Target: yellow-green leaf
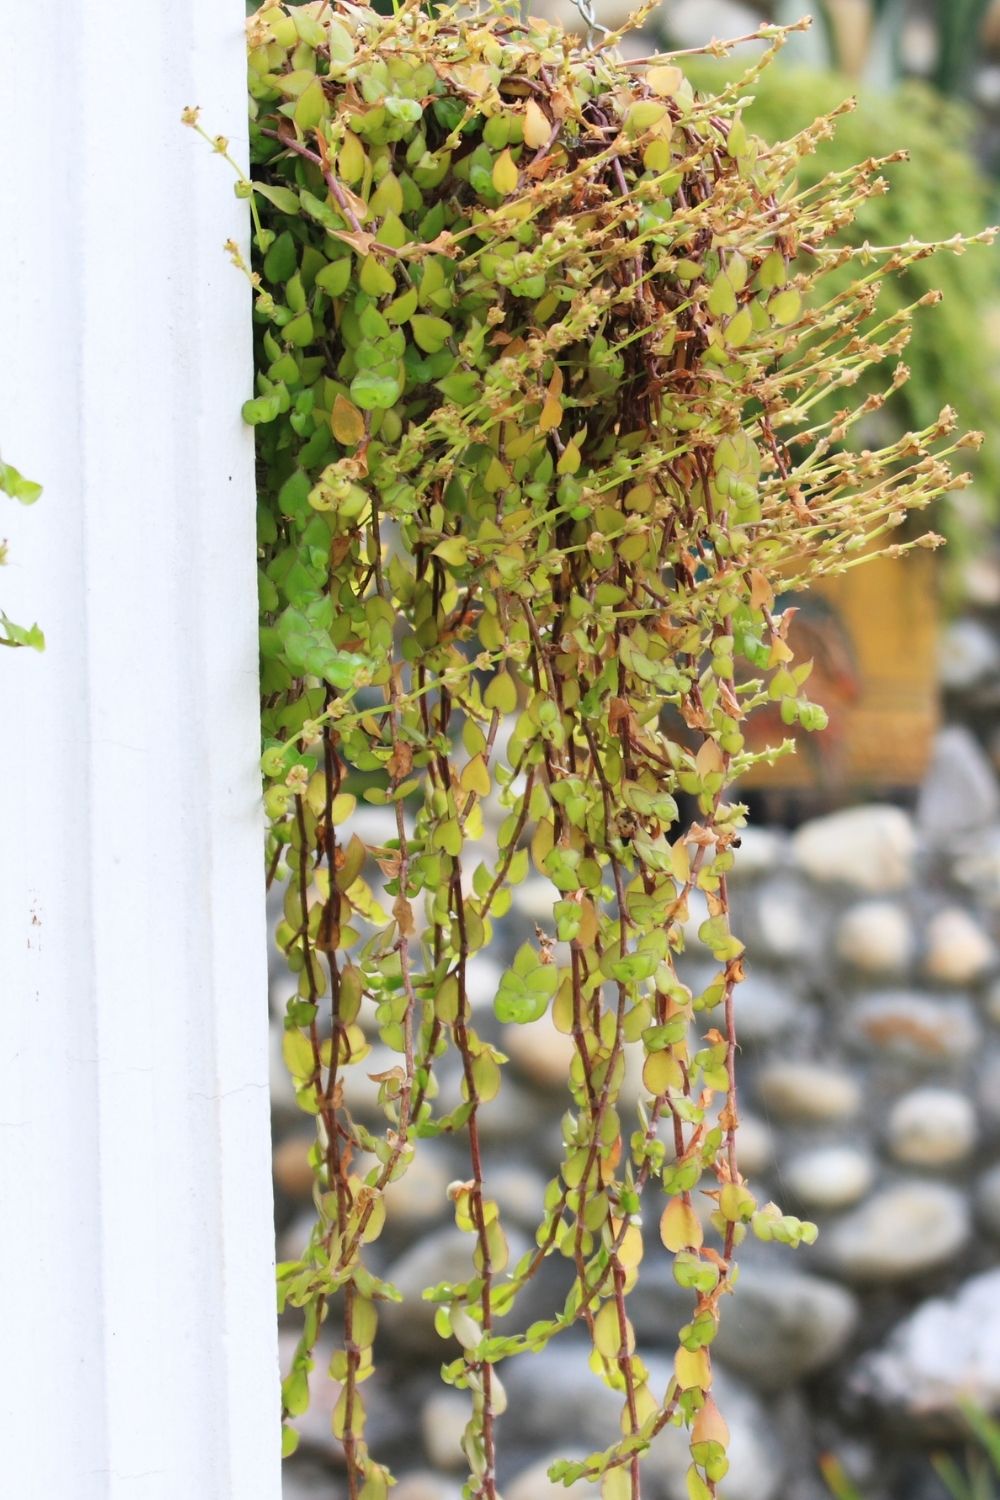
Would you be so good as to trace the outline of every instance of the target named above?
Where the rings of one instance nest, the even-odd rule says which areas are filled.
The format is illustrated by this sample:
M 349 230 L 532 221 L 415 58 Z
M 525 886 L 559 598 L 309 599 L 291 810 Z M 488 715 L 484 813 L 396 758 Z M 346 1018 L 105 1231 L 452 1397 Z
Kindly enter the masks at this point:
M 295 125 L 303 132 L 311 131 L 328 113 L 328 106 L 319 77 L 314 79 L 300 95 L 296 104 L 294 114 Z
M 577 441 L 575 440 L 567 444 L 559 459 L 557 466 L 557 472 L 561 475 L 566 474 L 573 475 L 580 469 L 581 459 L 580 451 Z
M 524 125 L 524 144 L 533 149 L 538 149 L 546 145 L 551 135 L 551 126 L 549 120 L 537 102 L 529 97 L 526 107 Z
M 544 434 L 559 427 L 562 418 L 563 410 L 560 399 L 550 391 L 546 396 L 539 419 L 539 428 Z
M 689 1248 L 698 1248 L 702 1245 L 704 1236 L 701 1223 L 692 1207 L 679 1197 L 671 1199 L 663 1212 L 660 1222 L 660 1238 L 665 1247 L 673 1253 Z
M 645 76 L 647 85 L 653 93 L 661 97 L 670 97 L 675 94 L 683 82 L 684 75 L 679 67 L 670 65 L 652 67 L 647 70 Z
M 794 287 L 790 287 L 776 293 L 768 303 L 768 312 L 772 320 L 776 323 L 783 326 L 791 322 L 798 316 L 801 306 L 801 295 Z
M 395 281 L 391 271 L 378 260 L 372 253 L 365 257 L 360 268 L 359 283 L 361 290 L 374 297 L 390 295 L 395 291 Z
M 441 350 L 451 334 L 451 326 L 446 319 L 416 312 L 410 319 L 410 324 L 416 344 L 424 351 L 433 354 Z
M 491 784 L 484 754 L 478 754 L 471 759 L 464 768 L 460 776 L 460 784 L 463 792 L 484 796 L 489 794 Z
M 401 184 L 395 174 L 389 171 L 382 179 L 371 198 L 369 204 L 370 212 L 380 218 L 388 213 L 400 214 L 403 209 L 403 196 Z
M 344 446 L 355 447 L 362 441 L 365 435 L 365 419 L 360 410 L 343 394 L 338 393 L 334 401 L 330 422 L 334 437 Z
M 282 1049 L 285 1063 L 293 1077 L 305 1079 L 313 1074 L 315 1066 L 315 1058 L 310 1038 L 303 1032 L 296 1029 L 284 1031 L 282 1041 Z
M 508 195 L 514 192 L 517 188 L 519 176 L 518 169 L 509 149 L 504 149 L 494 163 L 491 176 L 494 189 L 502 195 Z
M 704 1347 L 693 1351 L 680 1346 L 675 1353 L 675 1371 L 679 1387 L 683 1390 L 697 1388 L 707 1391 L 711 1384 L 711 1365 L 709 1351 Z
M 517 705 L 517 692 L 514 680 L 505 672 L 499 672 L 491 681 L 485 691 L 483 698 L 486 708 L 495 709 L 502 714 L 513 713 Z
M 366 160 L 364 148 L 359 137 L 349 130 L 345 137 L 337 157 L 338 172 L 344 182 L 351 185 L 361 181 L 364 175 Z
M 440 557 L 449 567 L 461 566 L 466 561 L 468 549 L 466 541 L 461 537 L 449 537 L 438 544 L 433 550 L 433 555 Z

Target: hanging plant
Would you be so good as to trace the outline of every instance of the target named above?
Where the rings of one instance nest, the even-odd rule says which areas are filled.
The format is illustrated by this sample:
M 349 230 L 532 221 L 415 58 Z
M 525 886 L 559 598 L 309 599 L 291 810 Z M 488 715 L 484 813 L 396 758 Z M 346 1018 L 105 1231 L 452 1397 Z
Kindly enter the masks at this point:
M 743 945 L 730 926 L 728 884 L 745 817 L 726 789 L 753 761 L 743 730 L 756 709 L 776 703 L 786 725 L 823 726 L 806 693 L 809 663 L 794 664 L 774 592 L 855 565 L 864 547 L 956 483 L 943 459 L 959 447 L 951 412 L 879 452 L 846 452 L 841 438 L 881 394 L 817 418 L 823 399 L 886 362 L 885 391 L 899 386 L 912 308 L 874 317 L 879 284 L 934 247 L 839 249 L 827 241 L 883 185 L 874 160 L 798 192 L 794 163 L 833 126 L 825 116 L 792 140 L 766 148 L 743 128 L 741 100 L 786 33 L 765 27 L 769 51 L 716 97 L 698 98 L 674 59 L 620 60 L 613 35 L 590 47 L 499 5 L 476 19 L 404 2 L 393 16 L 318 1 L 295 8 L 267 5 L 248 21 L 253 179 L 236 183 L 254 218 L 253 283 L 257 386 L 243 413 L 258 433 L 265 790 L 269 877 L 285 886 L 278 940 L 299 983 L 285 1020 L 285 1055 L 302 1109 L 315 1118 L 315 1231 L 301 1259 L 278 1267 L 281 1307 L 301 1309 L 302 1337 L 283 1388 L 286 1416 L 301 1414 L 323 1322 L 338 1321 L 333 1432 L 343 1444 L 351 1500 L 385 1497 L 390 1477 L 366 1444 L 364 1396 L 381 1303 L 399 1295 L 365 1263 L 385 1217 L 384 1195 L 429 1137 L 465 1137 L 469 1172 L 449 1193 L 470 1247 L 468 1280 L 431 1288 L 449 1383 L 470 1392 L 467 1495 L 496 1500 L 504 1363 L 582 1324 L 593 1343 L 592 1369 L 622 1397 L 621 1442 L 551 1473 L 600 1481 L 604 1497 L 639 1497 L 642 1455 L 668 1422 L 690 1428 L 692 1500 L 712 1495 L 727 1469 L 725 1421 L 711 1400 L 712 1344 L 745 1233 L 796 1245 L 816 1230 L 758 1200 L 739 1169 L 736 1052 Z M 560 1167 L 539 1204 L 535 1247 L 514 1261 L 483 1168 L 480 1120 L 505 1083 L 492 1017 L 472 1013 L 468 976 L 532 867 L 551 883 L 551 914 L 501 977 L 493 1005 L 497 1021 L 530 1027 L 546 1014 L 573 1041 Z M 636 1346 L 628 1305 L 644 1254 L 666 1254 L 692 1302 L 667 1389 L 655 1388 Z M 574 1280 L 565 1304 L 521 1331 L 507 1317 L 549 1255 L 566 1257 Z M 376 1076 L 384 1130 L 365 1128 L 351 1104 L 374 1034 L 398 1060 Z M 373 847 L 352 826 L 358 793 L 393 812 L 394 836 Z M 716 965 L 709 984 L 692 992 L 677 964 L 690 945 Z M 634 1112 L 621 1102 L 627 1053 L 640 1053 L 645 1098 Z M 462 1099 L 445 1109 L 437 1080 L 456 1056 Z M 823 299 L 824 277 L 850 263 L 855 275 Z M 487 798 L 502 808 L 495 837 L 482 817 Z M 694 892 L 705 911 L 691 933 Z

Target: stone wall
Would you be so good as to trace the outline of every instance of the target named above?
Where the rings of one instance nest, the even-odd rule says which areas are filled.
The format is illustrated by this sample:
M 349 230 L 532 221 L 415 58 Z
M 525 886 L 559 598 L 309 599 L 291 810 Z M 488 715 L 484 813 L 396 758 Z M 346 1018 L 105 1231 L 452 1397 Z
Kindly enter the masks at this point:
M 969 728 L 954 723 L 939 735 L 933 764 L 913 813 L 891 805 L 859 806 L 805 823 L 792 833 L 760 826 L 745 835 L 734 888 L 735 928 L 748 941 L 748 976 L 738 995 L 743 1115 L 741 1165 L 758 1195 L 820 1223 L 818 1245 L 798 1252 L 746 1242 L 740 1282 L 716 1342 L 720 1400 L 733 1433 L 732 1471 L 722 1491 L 727 1500 L 820 1500 L 819 1454 L 835 1451 L 868 1500 L 927 1500 L 942 1494 L 927 1458 L 933 1444 L 955 1440 L 959 1395 L 1000 1406 L 1000 991 L 995 940 L 1000 930 L 1000 792 L 992 763 Z M 379 1372 L 367 1386 L 372 1446 L 402 1477 L 395 1500 L 459 1500 L 466 1399 L 441 1385 L 436 1372 L 450 1351 L 434 1335 L 423 1286 L 467 1274 L 468 1238 L 454 1229 L 445 1185 L 468 1172 L 460 1144 L 422 1141 L 414 1168 L 391 1190 L 387 1224 L 371 1262 L 407 1295 L 405 1309 L 386 1307 L 381 1322 Z M 548 882 L 530 879 L 517 890 L 496 963 L 481 958 L 474 966 L 477 1022 L 510 1056 L 503 1089 L 482 1115 L 488 1173 L 516 1254 L 532 1233 L 545 1180 L 557 1167 L 569 1043 L 544 1020 L 527 1027 L 497 1028 L 491 1003 L 504 959 L 549 916 Z M 566 1334 L 541 1355 L 519 1358 L 503 1368 L 510 1404 L 501 1424 L 504 1500 L 545 1500 L 547 1460 L 600 1447 L 617 1436 L 619 1400 L 588 1370 L 586 1342 Z M 308 1124 L 295 1109 L 278 1061 L 273 1085 L 280 1258 L 296 1253 L 309 1229 Z M 658 1206 L 649 1202 L 650 1245 L 632 1301 L 640 1351 L 665 1385 L 675 1330 L 688 1314 L 689 1295 L 678 1293 L 656 1233 Z M 313 1410 L 301 1421 L 302 1449 L 287 1469 L 287 1497 L 344 1496 L 328 1420 L 335 1392 L 318 1377 Z M 683 1435 L 668 1430 L 647 1473 L 646 1500 L 684 1500 Z M 568 1284 L 565 1263 L 552 1257 L 515 1317 L 551 1315 Z M 287 980 L 276 974 L 274 988 L 276 1054 Z M 378 839 L 381 810 L 371 809 L 361 836 Z M 374 1119 L 376 1084 L 358 1110 Z M 382 1066 L 379 1044 L 360 1075 Z M 695 943 L 690 977 L 701 968 Z M 456 1086 L 446 1068 L 442 1093 Z

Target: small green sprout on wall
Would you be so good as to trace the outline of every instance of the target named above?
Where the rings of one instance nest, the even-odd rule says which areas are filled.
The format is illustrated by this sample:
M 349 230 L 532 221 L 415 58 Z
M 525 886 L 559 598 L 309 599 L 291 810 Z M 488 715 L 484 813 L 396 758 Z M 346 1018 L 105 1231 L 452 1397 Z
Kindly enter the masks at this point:
M 585 1460 L 555 1464 L 553 1478 L 595 1480 L 606 1500 L 639 1500 L 643 1454 L 667 1423 L 689 1429 L 691 1500 L 711 1498 L 727 1470 L 727 1425 L 712 1399 L 712 1345 L 746 1234 L 796 1246 L 816 1230 L 757 1198 L 738 1164 L 738 989 L 747 956 L 730 924 L 728 883 L 746 816 L 728 789 L 753 762 L 744 727 L 759 707 L 777 705 L 787 726 L 823 727 L 775 596 L 893 547 L 901 519 L 957 485 L 946 459 L 967 445 L 949 409 L 878 451 L 850 452 L 844 436 L 902 382 L 913 305 L 876 315 L 879 288 L 939 246 L 834 246 L 836 232 L 885 187 L 874 159 L 800 189 L 795 165 L 835 124 L 824 116 L 789 140 L 765 147 L 742 123 L 744 100 L 787 33 L 764 27 L 768 50 L 714 96 L 697 95 L 674 57 L 622 62 L 614 35 L 587 46 L 500 3 L 475 15 L 403 1 L 393 15 L 317 0 L 293 9 L 270 3 L 248 20 L 252 174 L 235 185 L 253 210 L 253 266 L 228 248 L 253 285 L 257 389 L 243 411 L 257 433 L 265 803 L 269 875 L 286 893 L 278 940 L 299 983 L 286 1015 L 285 1054 L 301 1108 L 315 1119 L 315 1231 L 301 1259 L 279 1266 L 280 1306 L 301 1311 L 302 1334 L 282 1391 L 288 1419 L 305 1410 L 322 1325 L 336 1323 L 334 1434 L 343 1447 L 351 1500 L 386 1497 L 391 1477 L 366 1442 L 364 1393 L 382 1304 L 399 1296 L 367 1263 L 385 1216 L 385 1192 L 432 1137 L 464 1138 L 469 1170 L 450 1190 L 457 1226 L 469 1235 L 468 1278 L 431 1287 L 447 1382 L 469 1393 L 466 1496 L 496 1500 L 505 1361 L 582 1327 L 592 1344 L 592 1370 L 622 1398 L 621 1441 Z M 530 1027 L 544 1016 L 573 1041 L 559 1169 L 540 1200 L 534 1248 L 514 1260 L 483 1167 L 480 1122 L 505 1082 L 496 1021 Z M 636 1346 L 628 1301 L 646 1258 L 665 1253 L 691 1302 L 666 1390 L 655 1385 Z M 490 1017 L 472 1009 L 469 974 L 532 868 L 551 885 L 551 913 L 501 977 Z M 522 1291 L 548 1256 L 564 1257 L 573 1284 L 563 1304 L 527 1326 L 516 1317 Z M 376 1077 L 384 1129 L 367 1128 L 351 1104 L 375 1034 L 398 1060 Z M 373 846 L 353 819 L 360 788 L 367 801 L 390 810 L 393 831 Z M 712 979 L 695 991 L 684 981 L 683 952 L 714 960 Z M 638 1108 L 622 1099 L 630 1053 L 644 1081 Z M 438 1080 L 455 1063 L 462 1094 L 443 1105 Z M 876 369 L 882 382 L 858 399 L 855 383 Z
M 35 504 L 42 492 L 42 486 L 36 482 L 25 478 L 18 470 L 0 459 L 0 491 L 23 504 L 28 505 Z M 45 642 L 43 632 L 36 623 L 29 627 L 19 626 L 0 610 L 0 646 L 15 648 L 30 647 L 38 651 L 44 650 Z M 0 541 L 0 566 L 7 562 L 7 548 L 5 542 Z

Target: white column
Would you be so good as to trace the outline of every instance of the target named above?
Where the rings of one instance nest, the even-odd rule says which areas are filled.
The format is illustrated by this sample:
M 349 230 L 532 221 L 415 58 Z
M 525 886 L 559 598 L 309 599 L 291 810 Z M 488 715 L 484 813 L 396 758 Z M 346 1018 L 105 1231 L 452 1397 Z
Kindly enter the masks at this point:
M 268 1134 L 266 970 L 259 801 L 253 447 L 238 413 L 251 388 L 250 293 L 221 248 L 228 237 L 246 242 L 246 205 L 234 198 L 230 171 L 179 119 L 193 103 L 246 161 L 243 0 L 70 0 L 62 6 L 7 6 L 2 27 L 5 88 L 0 245 L 0 454 L 45 487 L 40 503 L 25 511 L 0 493 L 0 536 L 9 539 L 11 564 L 0 570 L 0 607 L 20 623 L 41 622 L 49 649 L 0 653 L 0 1494 L 27 1500 L 272 1500 L 279 1496 L 278 1395 Z

